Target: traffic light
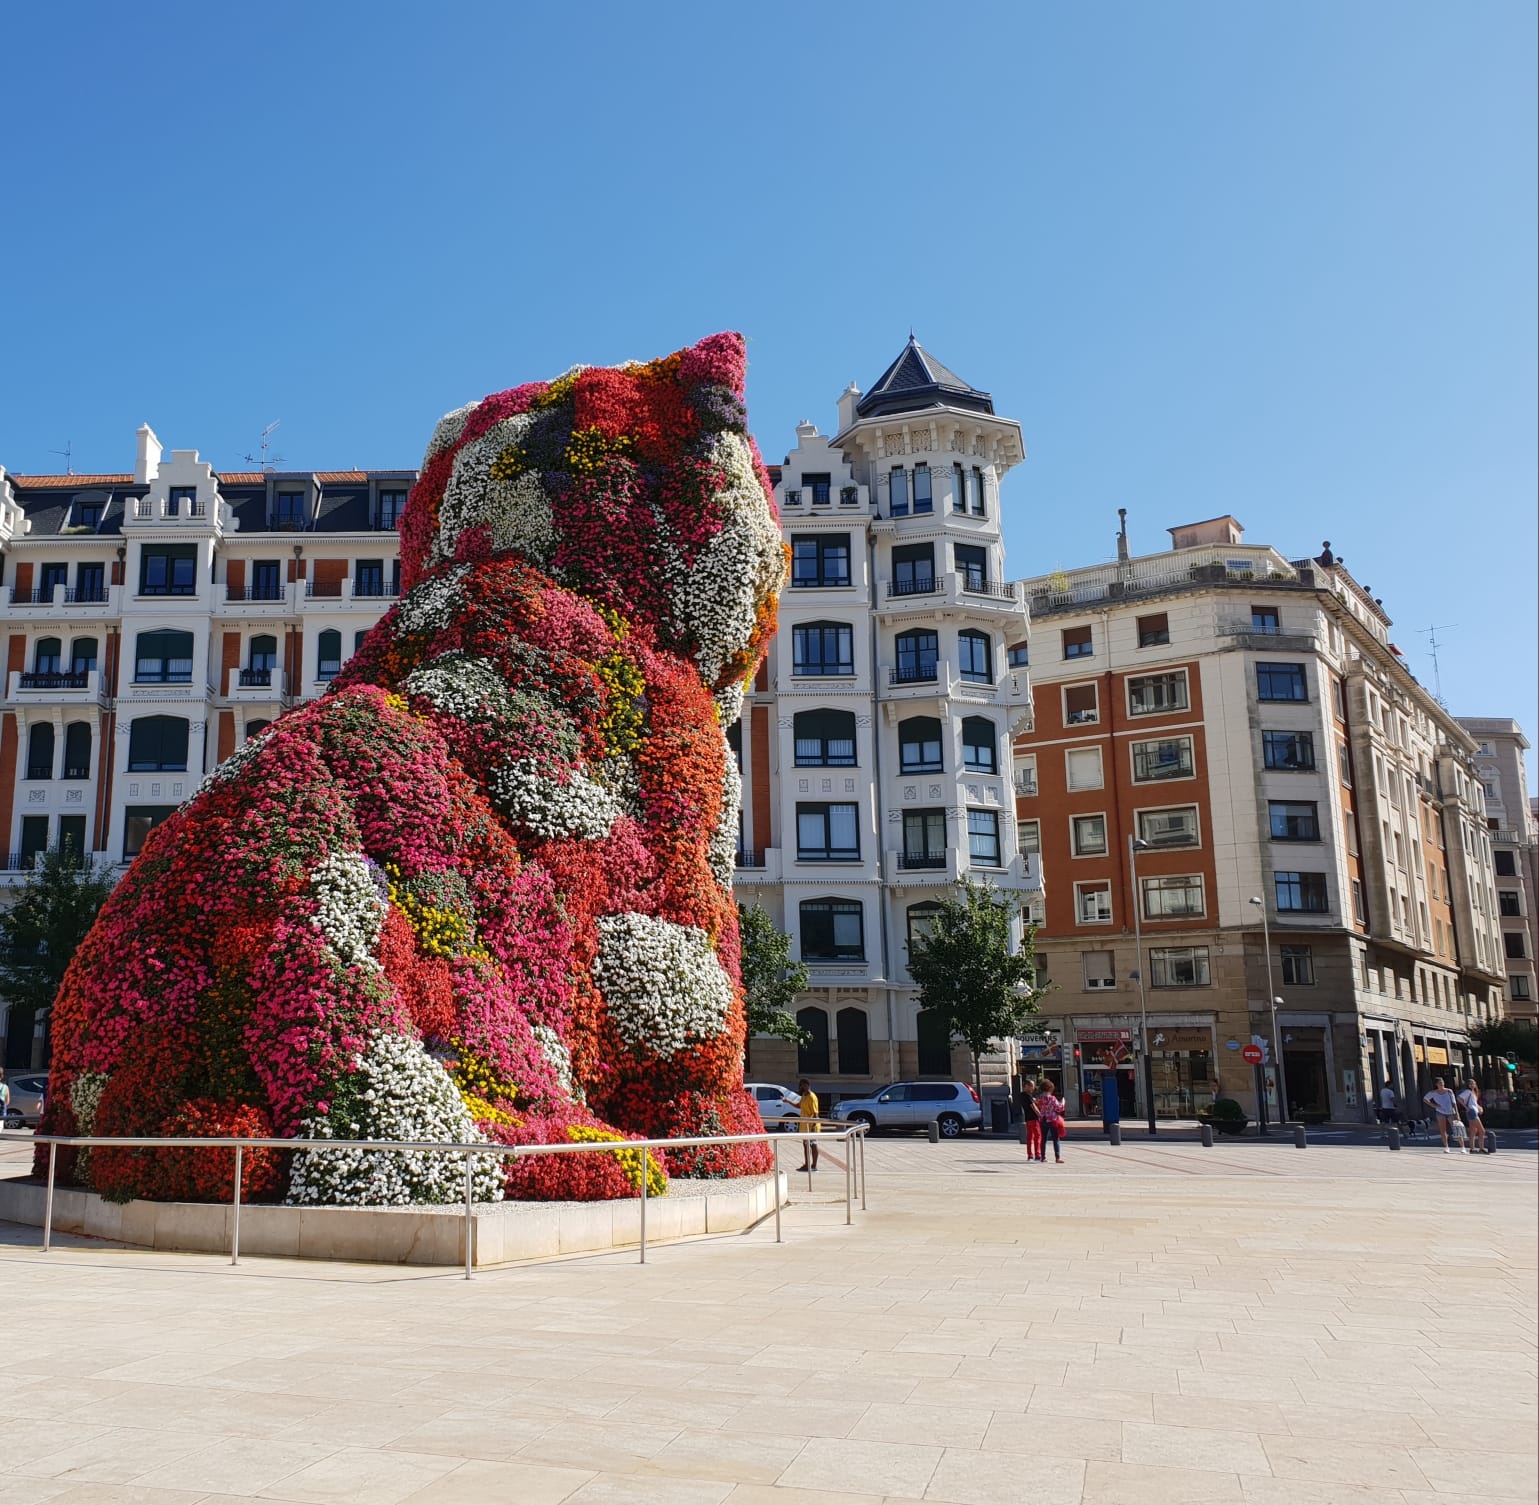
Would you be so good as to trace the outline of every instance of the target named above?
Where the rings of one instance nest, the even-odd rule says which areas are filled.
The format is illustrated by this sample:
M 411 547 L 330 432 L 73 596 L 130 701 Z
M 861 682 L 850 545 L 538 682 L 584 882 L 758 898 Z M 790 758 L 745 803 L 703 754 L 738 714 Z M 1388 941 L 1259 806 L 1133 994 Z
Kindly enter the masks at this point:
M 1515 1053 L 1509 1052 L 1505 1056 L 1503 1064 L 1509 1073 L 1515 1073 L 1518 1066 L 1518 1062 Z

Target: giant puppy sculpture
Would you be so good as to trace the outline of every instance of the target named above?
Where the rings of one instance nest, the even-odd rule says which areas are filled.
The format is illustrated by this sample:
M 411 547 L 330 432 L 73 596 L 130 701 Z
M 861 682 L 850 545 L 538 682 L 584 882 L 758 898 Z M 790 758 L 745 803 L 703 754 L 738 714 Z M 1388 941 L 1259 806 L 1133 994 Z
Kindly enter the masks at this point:
M 731 886 L 739 781 L 724 735 L 771 634 L 784 559 L 765 473 L 746 428 L 741 338 L 721 334 L 649 365 L 585 369 L 490 396 L 439 423 L 401 525 L 404 592 L 321 699 L 287 714 L 225 761 L 183 809 L 153 832 L 75 958 L 56 1004 L 48 1129 L 106 1134 L 270 1133 L 286 1137 L 556 1142 L 616 1130 L 653 1136 L 758 1130 L 759 1117 L 741 1088 L 744 1023 Z M 249 1155 L 246 1195 L 342 1205 L 445 1200 L 457 1195 L 459 1166 L 442 1156 L 378 1156 L 326 1149 Z M 232 1157 L 225 1151 L 148 1152 L 101 1147 L 67 1161 L 72 1177 L 113 1197 L 226 1198 Z M 627 1195 L 646 1171 L 636 1152 L 484 1163 L 481 1195 L 561 1196 Z M 726 1175 L 762 1168 L 761 1147 L 674 1157 L 673 1170 Z

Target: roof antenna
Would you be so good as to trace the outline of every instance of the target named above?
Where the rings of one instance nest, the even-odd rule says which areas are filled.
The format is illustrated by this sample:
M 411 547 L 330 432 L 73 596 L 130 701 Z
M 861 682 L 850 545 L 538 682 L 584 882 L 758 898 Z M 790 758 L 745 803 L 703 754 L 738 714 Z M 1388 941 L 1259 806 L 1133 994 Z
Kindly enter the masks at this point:
M 1438 654 L 1439 642 L 1436 636 L 1438 630 L 1446 631 L 1457 627 L 1461 624 L 1434 624 L 1425 629 L 1417 629 L 1418 633 L 1429 637 L 1429 647 L 1434 673 L 1434 696 L 1438 703 L 1446 708 L 1446 703 L 1442 697 Z
M 50 451 L 49 453 L 63 456 L 66 460 L 66 475 L 74 475 L 72 459 L 72 440 L 67 440 L 65 449 L 61 451 Z
M 285 461 L 285 457 L 270 454 L 272 434 L 282 421 L 275 420 L 262 430 L 258 457 L 247 453 L 241 457 L 248 463 L 255 465 L 264 473 L 270 473 Z

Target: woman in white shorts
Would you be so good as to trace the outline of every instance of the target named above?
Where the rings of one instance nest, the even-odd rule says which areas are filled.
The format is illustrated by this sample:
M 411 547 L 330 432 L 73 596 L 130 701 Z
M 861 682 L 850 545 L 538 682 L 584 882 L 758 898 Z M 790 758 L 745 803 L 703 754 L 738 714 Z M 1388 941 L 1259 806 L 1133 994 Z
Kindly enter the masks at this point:
M 1458 1108 L 1454 1095 L 1446 1086 L 1444 1079 L 1435 1078 L 1432 1090 L 1425 1094 L 1423 1101 L 1435 1115 L 1442 1142 L 1443 1153 L 1450 1153 L 1449 1136 L 1451 1127 L 1457 1122 Z
M 1465 1086 L 1458 1096 L 1458 1103 L 1463 1112 L 1469 1136 L 1469 1148 L 1472 1153 L 1484 1150 L 1486 1133 L 1483 1122 L 1483 1105 L 1478 1084 L 1472 1077 L 1467 1079 Z

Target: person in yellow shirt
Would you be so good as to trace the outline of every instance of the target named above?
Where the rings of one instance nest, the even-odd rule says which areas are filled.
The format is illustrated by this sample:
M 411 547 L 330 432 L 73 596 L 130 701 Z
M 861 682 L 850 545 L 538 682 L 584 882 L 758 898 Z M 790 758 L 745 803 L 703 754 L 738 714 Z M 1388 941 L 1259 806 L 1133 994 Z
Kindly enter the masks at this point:
M 799 1083 L 798 1128 L 803 1133 L 816 1132 L 820 1116 L 819 1100 L 811 1088 L 808 1079 L 801 1079 Z M 801 1171 L 816 1170 L 818 1165 L 818 1146 L 815 1140 L 803 1139 L 804 1161 Z

